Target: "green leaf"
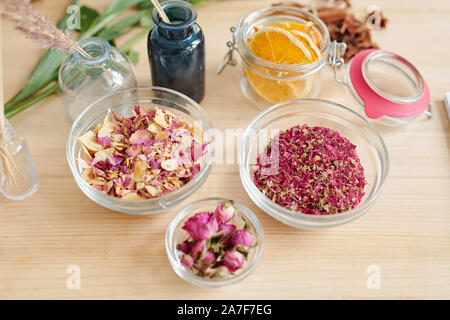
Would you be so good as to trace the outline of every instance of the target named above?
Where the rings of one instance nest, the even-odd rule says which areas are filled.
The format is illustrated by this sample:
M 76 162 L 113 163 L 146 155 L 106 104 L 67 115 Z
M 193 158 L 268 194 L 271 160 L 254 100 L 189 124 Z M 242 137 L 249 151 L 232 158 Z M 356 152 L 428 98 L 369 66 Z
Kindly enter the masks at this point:
M 107 40 L 110 40 L 115 38 L 119 36 L 123 30 L 134 25 L 140 21 L 142 17 L 143 17 L 149 14 L 149 11 L 145 10 L 139 12 L 138 13 L 132 14 L 120 20 L 109 27 L 101 31 L 97 36 L 101 37 Z
M 188 0 L 186 1 L 192 4 L 192 5 L 196 5 L 211 1 L 212 0 Z
M 139 22 L 141 27 L 148 28 L 152 26 L 153 26 L 154 23 L 152 17 L 151 11 L 149 11 L 149 14 L 143 15 L 140 20 Z
M 142 1 L 138 3 L 138 7 L 141 9 L 152 9 L 154 8 L 153 5 L 150 0 L 142 0 L 144 1 L 140 0 Z
M 86 6 L 82 6 L 80 9 L 80 32 L 84 33 L 85 32 L 90 28 L 92 24 L 100 15 L 96 10 Z
M 57 73 L 61 64 L 65 58 L 66 53 L 55 49 L 50 49 L 45 53 L 39 61 L 37 65 L 30 75 L 23 89 L 17 94 L 5 105 L 5 109 L 10 109 L 17 103 L 30 97 L 36 92 L 44 87 L 49 83 L 57 78 Z
M 142 1 L 143 0 L 114 0 L 113 2 L 101 16 L 103 18 L 110 15 L 119 13 L 129 8 L 130 7 L 135 5 Z
M 94 36 L 100 31 L 120 13 L 125 10 L 132 6 L 137 4 L 140 0 L 114 0 L 112 4 L 108 7 L 106 11 L 98 17 L 91 23 L 91 27 L 85 32 L 81 34 L 79 40 Z
M 125 53 L 129 58 L 133 64 L 134 65 L 136 65 L 138 63 L 139 59 L 139 54 L 138 52 L 133 50 L 132 48 Z

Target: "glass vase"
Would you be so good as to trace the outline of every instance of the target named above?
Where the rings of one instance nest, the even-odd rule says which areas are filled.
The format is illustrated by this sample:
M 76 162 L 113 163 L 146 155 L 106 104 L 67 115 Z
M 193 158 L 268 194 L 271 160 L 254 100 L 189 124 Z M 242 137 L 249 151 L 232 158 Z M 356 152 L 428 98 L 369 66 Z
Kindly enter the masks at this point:
M 37 190 L 39 182 L 39 178 L 37 173 L 23 134 L 17 129 L 12 127 L 10 123 L 5 118 L 5 123 L 4 128 L 0 130 L 0 192 L 7 198 L 13 200 L 22 200 L 28 198 Z
M 133 65 L 127 56 L 117 49 L 113 47 L 105 40 L 101 38 L 88 38 L 79 42 L 79 46 L 87 52 L 92 58 L 86 58 L 77 51 L 74 52 L 68 56 L 62 65 L 59 71 L 59 86 L 65 109 L 66 117 L 71 124 L 82 112 L 86 108 L 97 99 L 118 89 L 132 87 L 136 86 L 136 79 Z

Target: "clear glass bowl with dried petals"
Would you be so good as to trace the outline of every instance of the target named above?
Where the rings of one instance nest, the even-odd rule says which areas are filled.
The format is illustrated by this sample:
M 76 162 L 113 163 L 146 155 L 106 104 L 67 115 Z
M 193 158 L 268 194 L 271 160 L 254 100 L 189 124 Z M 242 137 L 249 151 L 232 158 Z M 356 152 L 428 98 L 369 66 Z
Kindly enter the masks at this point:
M 205 287 L 222 287 L 234 284 L 244 279 L 253 271 L 261 256 L 263 249 L 263 229 L 257 217 L 246 207 L 235 201 L 219 198 L 209 198 L 196 201 L 183 208 L 174 218 L 167 229 L 166 238 L 166 249 L 169 260 L 175 272 L 183 279 L 195 285 Z
M 104 207 L 117 211 L 134 214 L 149 214 L 161 211 L 176 205 L 183 201 L 201 186 L 209 174 L 214 154 L 214 138 L 206 133 L 213 127 L 205 111 L 193 100 L 173 90 L 156 87 L 136 87 L 116 91 L 95 101 L 73 123 L 67 144 L 67 157 L 73 175 L 80 189 L 91 199 Z
M 389 159 L 386 145 L 377 130 L 359 114 L 344 106 L 330 101 L 317 99 L 297 99 L 275 105 L 261 113 L 250 123 L 244 134 L 239 155 L 240 177 L 245 189 L 257 206 L 276 219 L 288 225 L 300 228 L 315 229 L 337 226 L 350 222 L 367 212 L 379 196 L 387 180 L 389 169 Z

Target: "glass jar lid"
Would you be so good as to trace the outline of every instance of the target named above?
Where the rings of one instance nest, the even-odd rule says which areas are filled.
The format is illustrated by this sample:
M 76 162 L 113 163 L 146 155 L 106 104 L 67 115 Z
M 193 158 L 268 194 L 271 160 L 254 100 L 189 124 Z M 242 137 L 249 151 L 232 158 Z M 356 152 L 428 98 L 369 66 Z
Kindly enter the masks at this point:
M 407 60 L 393 53 L 376 49 L 368 49 L 360 52 L 353 57 L 350 63 L 349 72 L 349 78 L 352 88 L 363 103 L 366 113 L 369 118 L 375 119 L 385 116 L 397 118 L 410 118 L 419 115 L 425 111 L 430 103 L 430 97 L 429 90 L 423 78 L 417 69 Z
M 424 85 L 422 77 L 416 68 L 409 62 L 396 54 L 380 50 L 376 50 L 368 55 L 363 62 L 362 70 L 362 74 L 365 80 L 372 90 L 384 98 L 395 103 L 406 104 L 417 101 L 423 95 L 424 89 Z

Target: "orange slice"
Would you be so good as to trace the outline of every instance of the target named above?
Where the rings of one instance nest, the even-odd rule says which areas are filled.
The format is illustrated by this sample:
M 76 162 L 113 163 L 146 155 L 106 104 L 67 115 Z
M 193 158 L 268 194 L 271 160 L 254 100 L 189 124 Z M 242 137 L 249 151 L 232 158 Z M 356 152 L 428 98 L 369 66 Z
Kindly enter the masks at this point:
M 254 54 L 267 61 L 279 64 L 298 64 L 303 63 L 307 64 L 317 62 L 322 56 L 319 46 L 320 40 L 320 35 L 313 29 L 314 25 L 313 23 L 302 24 L 290 22 L 281 24 L 264 26 L 254 26 L 255 33 L 248 40 L 248 44 L 250 49 Z M 314 82 L 314 76 L 304 78 L 297 80 L 291 80 L 273 79 L 273 77 L 284 78 L 293 77 L 301 75 L 297 72 L 286 72 L 282 73 L 261 67 L 252 65 L 252 68 L 244 67 L 244 69 L 247 79 L 256 92 L 265 99 L 271 102 L 276 103 L 288 100 L 308 97 L 312 90 Z
M 252 52 L 258 56 L 268 61 L 279 64 L 289 64 L 310 63 L 314 62 L 314 58 L 307 46 L 289 31 L 284 29 L 282 26 L 266 26 L 255 33 L 249 41 L 249 47 Z
M 311 93 L 313 87 L 315 76 L 308 77 L 297 80 L 275 80 L 267 77 L 245 66 L 245 74 L 250 84 L 259 95 L 268 101 L 273 103 L 277 103 L 289 100 L 305 98 Z M 275 74 L 271 74 L 272 76 L 276 76 Z

